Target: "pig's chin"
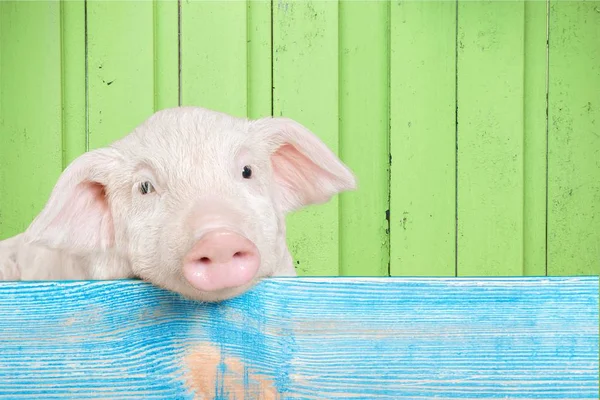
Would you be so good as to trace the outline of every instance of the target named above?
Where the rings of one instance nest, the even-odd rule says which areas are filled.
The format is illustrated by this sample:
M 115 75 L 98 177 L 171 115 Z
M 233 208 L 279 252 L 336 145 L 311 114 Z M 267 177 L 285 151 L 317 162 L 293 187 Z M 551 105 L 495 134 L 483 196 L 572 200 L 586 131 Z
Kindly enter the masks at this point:
M 164 289 L 177 293 L 190 300 L 212 303 L 228 300 L 239 296 L 251 289 L 262 280 L 264 276 L 257 275 L 252 280 L 245 284 L 235 287 L 212 291 L 202 291 L 194 287 L 182 277 L 176 285 L 154 282 L 150 282 L 155 285 Z
M 228 300 L 239 296 L 251 289 L 263 279 L 260 277 L 256 277 L 251 281 L 243 285 L 236 287 L 213 291 L 209 292 L 205 291 L 201 291 L 188 284 L 185 290 L 180 292 L 179 293 L 185 297 L 192 300 L 213 303 Z

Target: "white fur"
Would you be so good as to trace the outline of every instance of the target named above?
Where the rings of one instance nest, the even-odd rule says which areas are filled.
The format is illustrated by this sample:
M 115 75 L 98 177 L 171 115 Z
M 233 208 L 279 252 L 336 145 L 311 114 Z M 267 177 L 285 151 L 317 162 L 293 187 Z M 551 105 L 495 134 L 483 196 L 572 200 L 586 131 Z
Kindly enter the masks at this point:
M 197 107 L 178 107 L 157 112 L 128 135 L 108 147 L 83 154 L 63 172 L 45 207 L 24 233 L 0 242 L 0 280 L 112 279 L 138 277 L 191 298 L 207 301 L 217 301 L 241 294 L 264 276 L 295 276 L 295 271 L 285 240 L 285 214 L 310 204 L 324 203 L 337 193 L 357 187 L 354 175 L 318 138 L 297 122 L 282 118 L 266 118 L 252 121 Z M 196 290 L 185 280 L 181 271 L 183 257 L 193 245 L 199 231 L 207 228 L 208 224 L 225 226 L 236 230 L 254 242 L 262 257 L 259 272 L 253 281 L 241 287 L 208 293 Z M 139 184 L 150 181 L 156 190 L 146 195 L 139 194 Z M 242 169 L 246 164 L 252 167 L 252 179 L 242 179 Z

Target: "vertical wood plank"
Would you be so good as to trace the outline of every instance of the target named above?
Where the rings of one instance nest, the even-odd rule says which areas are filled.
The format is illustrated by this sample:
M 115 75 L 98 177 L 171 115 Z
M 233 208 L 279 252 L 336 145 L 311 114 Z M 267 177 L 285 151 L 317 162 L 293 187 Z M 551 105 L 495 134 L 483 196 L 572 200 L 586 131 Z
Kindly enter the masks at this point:
M 62 68 L 61 72 L 62 92 L 62 105 L 63 109 L 62 118 L 62 165 L 63 169 L 77 157 L 86 151 L 86 114 L 85 91 L 86 87 L 85 72 L 85 5 L 83 0 L 74 0 L 76 1 L 61 2 L 61 56 Z
M 435 1 L 419 2 L 392 2 L 391 9 L 391 196 L 390 226 L 391 230 L 391 247 L 390 263 L 391 275 L 422 275 L 455 276 L 455 141 L 456 17 L 456 3 L 447 1 Z
M 274 115 L 296 119 L 320 137 L 334 152 L 338 152 L 338 119 L 339 115 L 338 96 L 338 1 L 292 1 L 282 0 L 274 2 L 273 17 L 273 57 Z M 324 275 L 337 276 L 339 272 L 339 209 L 338 204 L 339 196 L 327 204 L 311 207 L 291 215 L 288 219 L 288 242 L 299 275 Z
M 547 144 L 546 87 L 548 74 L 547 67 L 547 6 L 545 1 L 526 1 L 525 5 L 524 100 L 524 184 L 523 208 L 524 212 L 523 251 L 523 275 L 546 276 L 546 200 Z
M 458 90 L 458 150 L 457 154 L 458 176 L 458 224 L 457 269 L 458 275 L 521 275 L 523 256 L 523 129 L 524 1 L 501 2 L 497 1 L 458 1 L 458 57 L 457 68 Z
M 248 111 L 247 102 L 248 85 L 247 72 L 247 5 L 245 1 L 192 1 L 181 2 L 182 24 L 181 48 L 182 56 L 182 104 L 209 108 L 243 117 L 247 116 Z
M 8 173 L 7 166 L 1 161 L 4 159 L 3 150 L 6 145 L 4 138 L 4 121 L 2 103 L 3 99 L 2 92 L 4 91 L 2 70 L 3 66 L 3 42 L 2 38 L 6 37 L 5 30 L 8 31 L 4 26 L 6 25 L 5 16 L 7 13 L 7 8 L 6 3 L 0 3 L 0 187 L 4 187 L 4 176 Z M 7 198 L 6 192 L 5 194 L 3 190 L 0 190 L 0 240 L 4 239 L 7 237 L 12 236 L 13 232 L 2 223 L 3 217 L 3 205 Z
M 389 85 L 388 71 L 389 7 L 386 2 L 358 2 L 345 0 L 340 3 L 339 11 L 340 103 L 340 155 L 357 176 L 360 190 L 342 194 L 339 199 L 340 215 L 340 274 L 347 276 L 369 275 L 387 276 L 389 259 L 389 234 L 386 212 L 389 208 L 389 164 L 388 133 Z
M 23 231 L 42 208 L 62 169 L 61 104 L 61 54 L 60 3 L 56 1 L 33 2 L 1 1 L 0 6 L 0 63 L 0 240 Z
M 272 4 L 270 0 L 253 0 L 247 2 L 247 28 L 248 32 L 247 43 L 247 75 L 248 79 L 247 96 L 247 116 L 250 118 L 259 118 L 272 115 L 272 36 L 271 32 L 272 26 Z
M 128 133 L 154 112 L 154 84 L 153 3 L 136 1 L 88 1 L 87 5 L 88 91 L 88 148 L 92 149 L 104 146 Z
M 153 0 L 154 48 L 154 111 L 177 106 L 179 99 L 178 81 L 179 77 L 178 15 L 179 9 L 177 0 Z
M 600 274 L 600 1 L 585 1 L 569 2 L 552 0 L 550 4 L 549 71 L 550 82 L 549 91 L 548 220 L 548 275 L 567 275 Z

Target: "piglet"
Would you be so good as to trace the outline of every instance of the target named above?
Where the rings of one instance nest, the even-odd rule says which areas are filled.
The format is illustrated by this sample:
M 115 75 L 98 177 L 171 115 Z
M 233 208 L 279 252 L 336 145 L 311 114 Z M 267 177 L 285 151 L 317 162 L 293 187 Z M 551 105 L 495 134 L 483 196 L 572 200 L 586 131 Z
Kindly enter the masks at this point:
M 213 302 L 238 296 L 267 276 L 296 276 L 292 260 L 286 244 L 285 215 L 308 205 L 327 202 L 337 193 L 357 188 L 355 176 L 312 132 L 293 120 L 273 117 L 251 120 L 197 107 L 177 107 L 157 112 L 126 136 L 106 147 L 84 153 L 64 170 L 42 211 L 23 233 L 0 242 L 0 280 L 51 280 L 139 278 L 192 299 Z

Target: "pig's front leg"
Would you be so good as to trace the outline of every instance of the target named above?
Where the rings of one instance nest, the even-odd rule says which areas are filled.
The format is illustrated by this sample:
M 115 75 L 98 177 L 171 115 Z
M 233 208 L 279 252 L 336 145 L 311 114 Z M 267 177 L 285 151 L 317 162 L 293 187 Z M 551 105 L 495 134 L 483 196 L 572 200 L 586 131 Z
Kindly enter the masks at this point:
M 0 242 L 0 281 L 19 280 L 21 276 L 20 270 L 16 260 L 17 258 L 17 243 L 20 235 L 19 235 Z
M 0 260 L 0 281 L 7 281 L 20 280 L 20 271 L 16 262 L 13 257 L 5 257 Z

